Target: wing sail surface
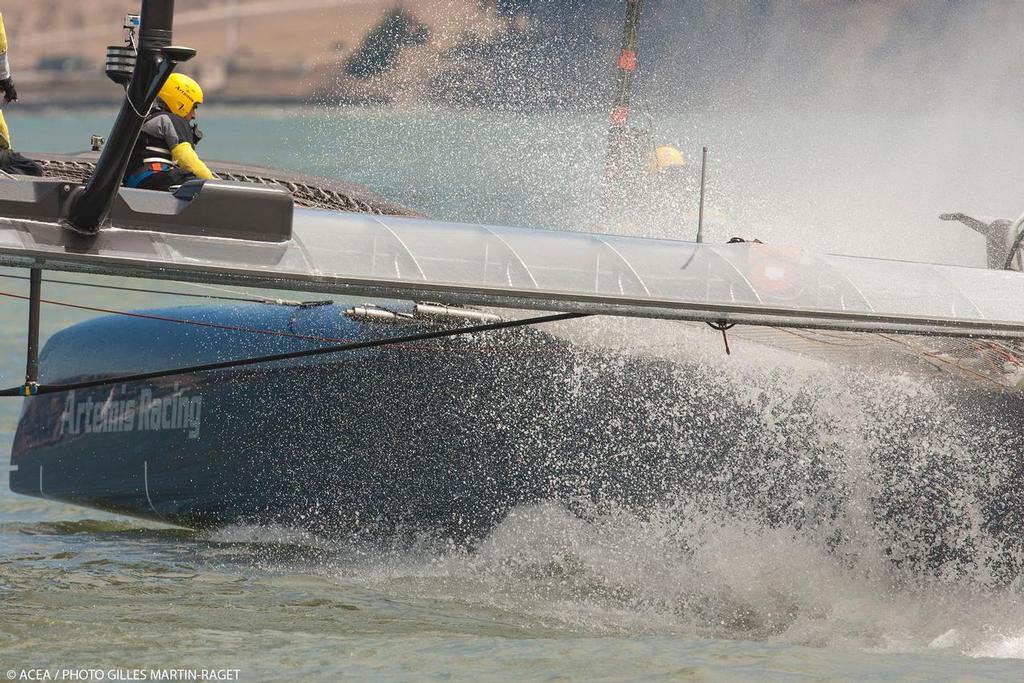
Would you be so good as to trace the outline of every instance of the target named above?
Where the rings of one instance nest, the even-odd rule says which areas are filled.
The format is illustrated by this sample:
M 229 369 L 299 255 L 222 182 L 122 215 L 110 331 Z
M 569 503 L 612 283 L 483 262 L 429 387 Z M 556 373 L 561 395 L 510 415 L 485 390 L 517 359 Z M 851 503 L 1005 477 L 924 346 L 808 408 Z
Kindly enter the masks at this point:
M 818 254 L 792 247 L 755 244 L 710 245 L 668 240 L 452 223 L 417 219 L 296 209 L 292 241 L 276 244 L 110 228 L 91 240 L 74 235 L 53 224 L 0 218 L 0 264 L 140 277 L 390 298 L 437 299 L 454 303 L 629 316 L 827 329 L 1024 338 L 1024 273 Z

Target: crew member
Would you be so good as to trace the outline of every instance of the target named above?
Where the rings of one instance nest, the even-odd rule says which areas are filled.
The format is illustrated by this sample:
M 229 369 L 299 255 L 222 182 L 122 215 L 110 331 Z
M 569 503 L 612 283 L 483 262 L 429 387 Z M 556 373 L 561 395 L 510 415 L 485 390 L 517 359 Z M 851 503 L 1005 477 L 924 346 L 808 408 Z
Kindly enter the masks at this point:
M 680 175 L 684 167 L 685 163 L 683 155 L 676 147 L 669 145 L 662 145 L 655 149 L 649 161 L 648 170 L 652 176 L 669 177 Z
M 686 218 L 686 211 L 688 204 L 685 161 L 681 152 L 675 146 L 663 145 L 653 150 L 649 160 L 643 197 L 645 218 L 648 228 L 647 234 L 660 237 L 679 236 L 681 227 Z
M 126 186 L 155 190 L 165 190 L 193 179 L 213 179 L 214 175 L 196 153 L 195 148 L 202 136 L 195 123 L 197 108 L 203 101 L 203 93 L 198 83 L 186 75 L 173 73 L 159 92 L 157 101 L 142 128 L 138 140 L 130 158 L 124 181 Z
M 0 170 L 9 174 L 17 174 L 41 176 L 43 172 L 42 165 L 12 150 L 10 134 L 2 111 L 0 111 Z M 18 99 L 7 57 L 7 41 L 1 13 L 0 16 L 0 88 L 3 92 L 3 103 L 7 104 Z

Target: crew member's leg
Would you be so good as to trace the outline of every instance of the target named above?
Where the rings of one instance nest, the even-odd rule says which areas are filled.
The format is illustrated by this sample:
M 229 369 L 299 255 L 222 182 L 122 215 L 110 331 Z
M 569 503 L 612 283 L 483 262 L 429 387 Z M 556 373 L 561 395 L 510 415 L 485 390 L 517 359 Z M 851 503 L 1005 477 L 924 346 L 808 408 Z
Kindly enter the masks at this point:
M 0 113 L 0 170 L 6 173 L 11 174 L 43 176 L 43 169 L 40 164 L 12 150 L 10 142 L 10 134 L 1 110 Z

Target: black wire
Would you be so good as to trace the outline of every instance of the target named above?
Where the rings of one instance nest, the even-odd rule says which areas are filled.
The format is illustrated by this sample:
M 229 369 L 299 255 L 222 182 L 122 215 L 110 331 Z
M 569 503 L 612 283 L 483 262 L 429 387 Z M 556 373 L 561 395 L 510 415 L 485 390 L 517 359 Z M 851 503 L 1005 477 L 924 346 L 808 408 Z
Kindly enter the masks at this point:
M 249 298 L 214 295 L 156 290 L 81 282 L 51 279 L 45 279 L 44 282 L 48 283 L 69 285 L 114 290 L 154 294 L 160 294 L 196 298 L 201 298 L 252 303 L 277 303 L 277 300 L 266 298 Z M 0 277 L 10 279 L 29 280 L 29 276 L 23 276 L 0 273 Z
M 1010 269 L 1014 259 L 1021 246 L 1022 241 L 1024 241 L 1024 229 L 1021 229 L 1018 233 L 1014 241 L 1011 246 L 1003 269 L 1008 270 Z
M 138 381 L 272 362 L 405 343 L 546 323 L 588 317 L 589 314 L 569 313 L 559 314 L 466 327 L 453 330 L 441 330 L 400 337 L 394 337 L 270 355 L 143 373 L 61 385 L 39 385 L 33 394 L 41 395 L 121 383 Z M 25 386 L 20 386 L 0 391 L 0 397 L 25 396 Z

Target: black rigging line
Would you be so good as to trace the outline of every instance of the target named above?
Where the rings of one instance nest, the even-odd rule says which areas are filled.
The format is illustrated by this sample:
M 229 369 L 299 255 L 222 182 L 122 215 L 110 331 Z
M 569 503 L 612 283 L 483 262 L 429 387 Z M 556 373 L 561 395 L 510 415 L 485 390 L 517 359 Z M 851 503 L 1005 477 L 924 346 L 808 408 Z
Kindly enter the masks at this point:
M 265 297 L 246 298 L 242 297 L 232 297 L 220 295 L 203 294 L 118 286 L 47 278 L 43 281 L 47 283 L 70 285 L 85 287 L 152 294 L 159 294 L 186 297 L 253 303 L 281 303 L 284 301 Z M 30 277 L 10 274 L 0 273 L 0 277 L 10 279 L 29 281 Z M 298 302 L 285 302 L 292 305 Z
M 1022 241 L 1024 241 L 1024 229 L 1021 229 L 1015 238 L 1009 250 L 1003 269 L 1008 270 L 1012 269 L 1013 262 L 1017 254 L 1021 247 Z
M 290 332 L 223 324 L 190 319 L 176 318 L 150 313 L 134 312 L 46 299 L 40 299 L 41 303 L 74 309 L 138 319 L 156 321 L 229 331 L 299 339 L 310 341 L 331 342 L 341 342 L 350 340 L 310 335 L 302 335 Z M 30 301 L 32 297 L 0 291 L 0 297 Z M 319 302 L 311 302 L 311 304 L 302 304 L 296 303 L 291 305 L 301 308 L 310 305 L 323 305 Z M 261 303 L 255 301 L 251 303 Z
M 452 330 L 440 330 L 399 337 L 393 337 L 269 355 L 259 357 L 233 360 L 144 373 L 133 374 L 74 383 L 33 387 L 32 395 L 39 395 L 174 376 L 321 355 L 463 335 L 588 317 L 588 314 L 565 313 L 465 327 Z M 0 391 L 0 397 L 25 396 L 25 385 Z

